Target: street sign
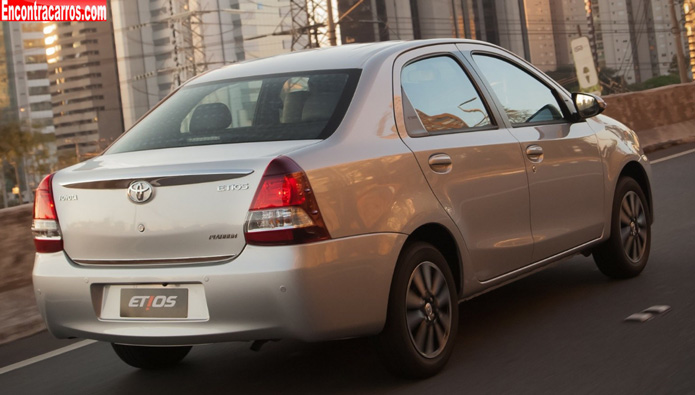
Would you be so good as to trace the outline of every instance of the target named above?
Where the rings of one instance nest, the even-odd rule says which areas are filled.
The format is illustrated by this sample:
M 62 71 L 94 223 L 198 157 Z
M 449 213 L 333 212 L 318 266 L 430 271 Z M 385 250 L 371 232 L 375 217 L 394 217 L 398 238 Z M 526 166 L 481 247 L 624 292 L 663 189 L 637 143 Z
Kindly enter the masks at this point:
M 576 71 L 577 77 L 581 91 L 589 93 L 600 94 L 601 92 L 601 88 L 599 78 L 596 69 L 588 37 L 581 37 L 571 41 L 570 43 Z

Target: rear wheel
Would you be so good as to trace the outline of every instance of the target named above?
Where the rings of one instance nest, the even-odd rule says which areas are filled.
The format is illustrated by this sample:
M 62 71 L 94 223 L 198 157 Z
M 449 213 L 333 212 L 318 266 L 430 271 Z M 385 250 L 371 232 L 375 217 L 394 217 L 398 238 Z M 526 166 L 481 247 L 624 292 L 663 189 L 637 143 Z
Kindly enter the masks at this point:
M 171 367 L 179 363 L 191 350 L 192 346 L 170 347 L 158 347 L 140 346 L 124 345 L 111 343 L 117 355 L 127 364 L 140 369 L 159 369 Z
M 458 325 L 458 307 L 454 280 L 447 262 L 440 252 L 428 243 L 418 242 L 407 246 L 400 256 L 393 279 L 389 300 L 386 325 L 377 340 L 380 356 L 387 368 L 395 374 L 411 378 L 426 378 L 438 373 L 446 363 L 452 352 Z
M 645 195 L 638 183 L 633 178 L 622 178 L 618 182 L 612 208 L 611 227 L 611 237 L 594 251 L 593 256 L 596 263 L 601 272 L 612 278 L 627 278 L 634 277 L 640 274 L 646 265 L 649 256 L 651 239 L 651 219 Z

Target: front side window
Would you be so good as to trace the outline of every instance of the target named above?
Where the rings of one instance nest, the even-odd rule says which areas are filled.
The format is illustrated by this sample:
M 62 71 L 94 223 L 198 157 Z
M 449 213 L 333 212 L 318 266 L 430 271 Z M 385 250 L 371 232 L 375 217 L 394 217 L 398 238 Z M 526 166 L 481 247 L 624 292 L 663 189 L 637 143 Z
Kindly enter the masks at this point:
M 350 102 L 359 76 L 359 70 L 333 70 L 324 72 L 312 72 L 293 75 L 276 75 L 238 80 L 229 80 L 183 87 L 162 103 L 110 147 L 106 154 L 155 149 L 201 145 L 326 138 L 336 129 Z
M 452 58 L 445 56 L 440 56 L 421 60 L 411 63 L 404 67 L 401 74 L 401 84 L 404 95 L 405 111 L 406 117 L 413 117 L 409 113 L 414 112 L 424 128 L 428 133 L 439 132 L 457 131 L 490 126 L 491 122 L 486 108 L 474 86 L 459 64 Z M 407 125 L 409 133 L 413 134 L 412 127 Z
M 510 63 L 495 57 L 477 54 L 473 56 L 484 77 L 488 82 L 497 98 L 502 105 L 512 125 L 519 126 L 530 123 L 555 121 L 563 119 L 563 115 L 557 100 L 550 89 L 545 85 L 525 71 Z

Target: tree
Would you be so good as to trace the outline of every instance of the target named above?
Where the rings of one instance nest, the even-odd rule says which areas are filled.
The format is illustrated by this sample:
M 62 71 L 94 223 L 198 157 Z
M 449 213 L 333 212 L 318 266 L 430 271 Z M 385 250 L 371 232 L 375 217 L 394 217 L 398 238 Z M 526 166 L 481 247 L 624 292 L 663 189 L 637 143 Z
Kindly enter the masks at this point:
M 36 148 L 46 139 L 39 133 L 28 130 L 24 130 L 18 122 L 2 122 L 0 125 L 0 161 L 8 163 L 12 167 L 15 181 L 21 195 L 23 186 L 25 191 L 27 187 L 26 182 L 23 184 L 20 177 L 20 167 L 24 158 L 33 153 Z

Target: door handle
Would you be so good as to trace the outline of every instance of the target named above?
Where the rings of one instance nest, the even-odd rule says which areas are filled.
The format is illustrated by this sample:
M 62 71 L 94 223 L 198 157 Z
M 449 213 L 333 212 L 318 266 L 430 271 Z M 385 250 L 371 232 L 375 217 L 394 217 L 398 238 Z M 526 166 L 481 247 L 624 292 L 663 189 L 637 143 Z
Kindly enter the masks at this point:
M 528 158 L 531 162 L 538 163 L 542 162 L 543 158 L 543 150 L 541 146 L 535 145 L 529 145 L 526 149 L 526 154 Z
M 430 167 L 434 172 L 441 173 L 445 174 L 451 171 L 452 165 L 452 160 L 450 156 L 446 154 L 435 154 L 429 157 L 428 163 Z

